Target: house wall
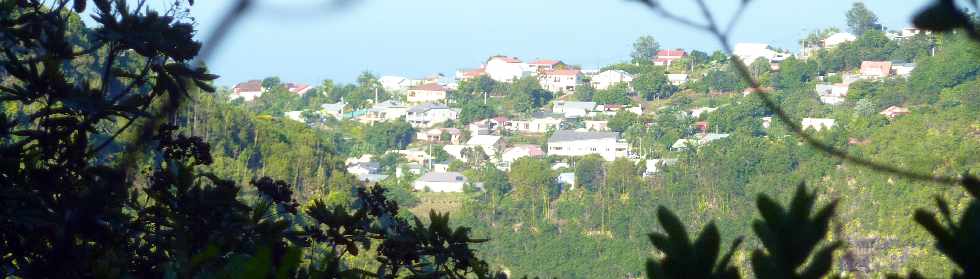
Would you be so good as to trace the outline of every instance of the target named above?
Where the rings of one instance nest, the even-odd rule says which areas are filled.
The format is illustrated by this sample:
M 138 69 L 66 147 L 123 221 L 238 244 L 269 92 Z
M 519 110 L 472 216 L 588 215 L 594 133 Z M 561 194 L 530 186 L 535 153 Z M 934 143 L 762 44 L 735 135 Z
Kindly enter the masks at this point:
M 492 59 L 486 64 L 485 70 L 488 76 L 492 79 L 499 82 L 512 82 L 517 79 L 530 74 L 529 67 L 524 63 L 510 63 L 497 59 Z
M 532 120 L 512 120 L 508 126 L 509 130 L 527 133 L 546 133 L 548 130 L 553 129 L 557 130 L 561 124 L 561 120 L 557 119 L 536 119 Z
M 413 186 L 415 190 L 419 191 L 423 191 L 427 188 L 433 192 L 463 192 L 463 188 L 464 182 L 432 182 L 416 181 Z
M 620 157 L 626 157 L 628 148 L 627 143 L 617 141 L 617 139 L 609 138 L 607 139 L 584 140 L 576 141 L 548 142 L 548 155 L 563 156 L 583 156 L 593 154 L 599 155 L 608 161 L 612 161 Z
M 417 127 L 431 127 L 437 124 L 456 119 L 458 115 L 456 111 L 449 109 L 433 109 L 422 113 L 409 113 L 406 118 L 408 122 Z
M 447 95 L 447 91 L 438 91 L 416 90 L 409 90 L 407 97 L 407 102 L 412 103 L 440 102 L 446 99 Z
M 575 87 L 581 82 L 580 76 L 556 75 L 545 75 L 539 80 L 542 87 L 547 90 L 555 93 L 564 92 L 573 92 Z

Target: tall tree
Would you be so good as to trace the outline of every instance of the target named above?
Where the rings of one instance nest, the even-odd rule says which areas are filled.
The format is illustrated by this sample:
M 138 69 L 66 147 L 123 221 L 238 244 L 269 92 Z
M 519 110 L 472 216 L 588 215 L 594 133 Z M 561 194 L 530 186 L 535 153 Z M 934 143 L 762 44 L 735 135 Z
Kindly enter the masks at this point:
M 632 60 L 635 63 L 651 63 L 653 58 L 656 56 L 656 52 L 660 50 L 660 44 L 656 41 L 654 37 L 649 35 L 645 35 L 638 38 L 633 44 L 633 50 L 631 54 Z
M 846 13 L 847 24 L 851 31 L 855 34 L 859 36 L 870 30 L 876 30 L 880 29 L 880 25 L 878 22 L 878 17 L 861 2 L 860 1 L 854 3 L 851 9 Z

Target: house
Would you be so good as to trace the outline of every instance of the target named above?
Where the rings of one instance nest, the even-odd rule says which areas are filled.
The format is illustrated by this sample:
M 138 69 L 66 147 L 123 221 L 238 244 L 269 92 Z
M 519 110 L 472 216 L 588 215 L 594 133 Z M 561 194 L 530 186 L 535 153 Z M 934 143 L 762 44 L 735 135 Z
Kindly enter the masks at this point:
M 608 125 L 608 121 L 604 121 L 586 120 L 588 121 L 584 121 L 586 131 L 608 131 L 609 129 Z
M 835 124 L 835 119 L 817 118 L 803 118 L 801 124 L 801 130 L 813 129 L 819 131 L 826 129 L 832 129 Z
M 645 161 L 645 170 L 643 174 L 644 178 L 645 177 L 651 176 L 658 173 L 666 167 L 674 165 L 678 162 L 678 159 L 650 159 Z
M 454 158 L 458 160 L 465 161 L 466 159 L 463 155 L 463 150 L 469 147 L 470 146 L 458 144 L 452 144 L 450 145 L 444 145 L 442 148 L 445 152 Z
M 931 34 L 931 31 L 924 30 L 913 27 L 907 27 L 898 32 L 885 34 L 891 39 L 894 40 L 902 40 L 911 38 L 919 34 L 925 33 L 926 34 Z
M 759 58 L 763 58 L 772 63 L 781 61 L 788 57 L 788 55 L 771 49 L 768 44 L 758 43 L 737 43 L 732 54 L 740 58 L 745 65 L 749 65 Z
M 552 109 L 552 113 L 563 114 L 565 118 L 572 118 L 583 117 L 587 116 L 594 111 L 597 105 L 595 102 L 587 102 L 565 101 L 556 101 Z
M 857 36 L 846 32 L 839 32 L 829 36 L 825 38 L 822 42 L 824 48 L 833 48 L 840 44 L 847 42 L 852 42 L 857 40 Z
M 430 127 L 448 121 L 457 119 L 459 113 L 456 109 L 452 109 L 445 105 L 441 104 L 427 103 L 409 108 L 406 115 L 406 120 L 414 127 Z
M 469 129 L 471 135 L 486 135 L 498 132 L 508 125 L 509 119 L 505 117 L 496 117 L 492 118 L 474 121 L 474 122 L 467 125 L 468 131 Z
M 698 107 L 700 108 L 696 108 L 689 110 L 689 115 L 693 118 L 697 119 L 698 118 L 703 114 L 713 112 L 719 109 L 715 107 Z
M 888 61 L 863 61 L 861 65 L 860 72 L 861 77 L 865 79 L 879 79 L 888 77 L 891 73 L 892 63 Z
M 501 136 L 491 135 L 477 135 L 472 137 L 464 144 L 470 147 L 480 147 L 486 155 L 490 158 L 495 158 L 498 152 L 502 150 L 505 146 L 505 142 Z
M 262 95 L 266 90 L 262 85 L 260 80 L 252 80 L 244 82 L 238 84 L 232 88 L 232 92 L 229 96 L 229 100 L 241 99 L 246 102 L 249 102 L 262 96 Z
M 574 190 L 576 186 L 576 177 L 574 172 L 564 172 L 558 174 L 556 178 L 556 184 L 560 187 L 560 191 L 564 192 L 565 191 Z
M 667 78 L 670 84 L 677 86 L 681 85 L 687 82 L 688 80 L 688 74 L 666 74 Z
M 552 114 L 541 112 L 536 112 L 532 114 L 532 118 L 525 120 L 510 120 L 505 127 L 507 130 L 522 133 L 545 133 L 551 130 L 558 130 L 564 120 L 560 114 Z
M 484 68 L 480 68 L 478 69 L 474 69 L 458 70 L 455 75 L 456 80 L 458 81 L 462 81 L 471 79 L 476 78 L 480 76 L 486 75 L 486 72 Z
M 559 60 L 545 59 L 540 59 L 527 63 L 531 71 L 538 72 L 550 71 L 553 70 L 566 68 L 568 66 Z
M 628 156 L 628 144 L 624 140 L 620 139 L 619 133 L 611 132 L 587 132 L 563 131 L 556 131 L 548 140 L 548 147 L 547 154 L 557 156 L 583 156 L 592 154 L 596 154 L 611 162 L 617 158 Z
M 302 116 L 303 111 L 286 111 L 288 112 L 284 112 L 284 117 L 288 119 L 302 123 L 306 123 L 303 117 Z
M 657 51 L 656 56 L 653 61 L 654 64 L 660 66 L 669 66 L 675 61 L 687 56 L 687 54 L 684 50 L 680 49 L 676 49 L 674 50 L 661 50 Z
M 910 76 L 912 71 L 915 69 L 916 65 L 915 63 L 893 63 L 891 69 L 891 71 L 895 73 L 896 76 L 904 77 L 906 78 Z
M 504 169 L 509 169 L 510 164 L 511 164 L 518 159 L 526 157 L 537 157 L 544 156 L 545 152 L 537 145 L 518 145 L 506 149 L 501 155 L 501 162 Z
M 409 78 L 398 76 L 383 76 L 378 79 L 378 82 L 386 92 L 400 92 L 408 90 L 410 87 L 420 85 L 421 81 L 409 79 Z
M 710 142 L 726 138 L 730 136 L 729 134 L 709 133 L 699 133 L 694 136 L 694 138 L 688 139 L 678 139 L 675 143 L 671 145 L 671 149 L 675 151 L 680 151 L 687 150 L 690 145 L 696 148 L 705 145 Z
M 338 102 L 336 103 L 330 103 L 322 104 L 320 112 L 323 114 L 331 116 L 337 119 L 341 119 L 343 116 L 344 110 L 347 104 L 343 102 Z
M 599 73 L 591 77 L 591 84 L 594 89 L 599 90 L 605 90 L 617 84 L 622 83 L 627 83 L 627 86 L 631 86 L 631 84 L 634 78 L 631 74 L 621 70 L 607 70 Z
M 408 163 L 398 167 L 395 171 L 396 178 L 402 178 L 409 174 L 418 175 L 422 174 L 424 169 L 422 165 L 418 163 Z
M 389 176 L 380 173 L 380 164 L 376 162 L 360 162 L 348 166 L 347 169 L 348 173 L 356 176 L 360 181 L 367 182 L 375 183 L 385 179 Z
M 436 143 L 441 143 L 460 144 L 462 136 L 462 132 L 458 129 L 454 128 L 435 128 L 429 130 L 420 132 L 416 134 L 416 138 L 421 141 L 431 142 Z
M 407 102 L 412 103 L 442 102 L 447 99 L 448 89 L 437 83 L 428 83 L 421 85 L 410 87 L 407 94 Z
M 849 86 L 841 83 L 842 84 L 818 84 L 814 87 L 822 103 L 833 105 L 835 105 L 845 102 Z
M 286 83 L 286 88 L 289 92 L 294 93 L 300 96 L 303 96 L 310 91 L 313 87 L 309 85 L 305 84 L 297 83 Z
M 492 79 L 499 82 L 512 82 L 517 79 L 531 75 L 532 71 L 528 65 L 515 57 L 501 56 L 494 56 L 489 58 L 484 68 L 483 68 L 487 75 Z
M 576 86 L 580 84 L 582 80 L 582 75 L 580 70 L 576 69 L 560 69 L 556 70 L 546 70 L 538 77 L 541 87 L 549 91 L 556 93 L 569 93 L 574 92 Z
M 891 106 L 886 109 L 878 113 L 890 119 L 893 119 L 898 116 L 910 114 L 910 112 L 907 108 L 903 107 L 895 106 Z
M 446 192 L 463 192 L 463 188 L 467 180 L 461 173 L 455 172 L 429 172 L 417 179 L 413 184 L 413 188 L 417 191 Z
M 388 100 L 383 102 L 375 104 L 371 108 L 367 109 L 365 114 L 359 117 L 359 122 L 370 124 L 380 122 L 384 122 L 398 119 L 406 115 L 409 108 L 406 104 L 396 100 Z
M 401 155 L 408 161 L 420 164 L 428 164 L 433 157 L 426 152 L 421 150 L 415 149 L 408 149 L 404 150 L 391 150 L 386 153 L 393 153 Z

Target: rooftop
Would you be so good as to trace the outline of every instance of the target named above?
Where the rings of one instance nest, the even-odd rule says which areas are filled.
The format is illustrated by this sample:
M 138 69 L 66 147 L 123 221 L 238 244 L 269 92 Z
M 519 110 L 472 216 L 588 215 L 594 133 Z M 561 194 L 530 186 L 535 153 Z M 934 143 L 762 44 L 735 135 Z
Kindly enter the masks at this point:
M 619 134 L 615 132 L 582 132 L 562 130 L 561 131 L 557 131 L 549 138 L 548 142 L 551 143 L 555 142 L 576 141 L 585 140 L 608 139 L 618 139 Z
M 465 182 L 466 178 L 461 173 L 455 172 L 429 172 L 424 175 L 417 180 L 427 182 Z

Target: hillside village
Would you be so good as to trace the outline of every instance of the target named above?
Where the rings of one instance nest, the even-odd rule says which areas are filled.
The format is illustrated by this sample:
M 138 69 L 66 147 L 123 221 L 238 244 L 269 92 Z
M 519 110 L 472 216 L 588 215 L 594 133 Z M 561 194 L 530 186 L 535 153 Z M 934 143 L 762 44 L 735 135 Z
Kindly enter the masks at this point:
M 650 176 L 675 162 L 679 154 L 729 137 L 729 133 L 721 131 L 709 119 L 729 105 L 714 99 L 729 99 L 737 103 L 774 90 L 768 78 L 786 70 L 784 64 L 796 68 L 826 57 L 830 53 L 855 44 L 859 37 L 851 33 L 836 31 L 806 45 L 799 53 L 790 53 L 764 43 L 736 43 L 733 54 L 752 69 L 768 87 L 760 92 L 754 92 L 738 81 L 722 53 L 707 54 L 696 50 L 672 49 L 654 49 L 643 59 L 596 69 L 585 69 L 560 59 L 535 59 L 526 61 L 516 57 L 495 54 L 477 67 L 459 70 L 451 77 L 438 74 L 419 79 L 390 75 L 376 77 L 368 73 L 361 76 L 369 80 L 367 96 L 356 104 L 341 98 L 313 109 L 282 111 L 282 117 L 318 128 L 325 128 L 335 122 L 355 122 L 370 126 L 395 122 L 406 122 L 411 128 L 410 142 L 401 149 L 375 150 L 347 160 L 349 172 L 368 182 L 411 177 L 416 191 L 462 192 L 469 187 L 479 188 L 482 183 L 468 179 L 461 172 L 469 167 L 488 163 L 505 172 L 520 158 L 549 156 L 558 178 L 563 177 L 568 187 L 575 187 L 571 158 L 595 154 L 607 161 L 627 159 L 643 167 L 643 176 Z M 861 60 L 858 64 L 842 66 L 840 71 L 820 73 L 812 84 L 811 95 L 827 106 L 847 105 L 850 88 L 854 83 L 883 82 L 892 79 L 906 79 L 915 69 L 915 61 Z M 661 148 L 651 148 L 631 124 L 646 130 L 662 124 L 656 121 L 661 114 L 674 114 L 671 119 L 684 127 L 677 139 Z M 229 101 L 254 102 L 270 90 L 261 80 L 250 80 L 235 85 L 228 96 Z M 833 130 L 838 122 L 828 115 L 805 115 L 798 125 L 809 131 Z M 929 34 L 913 27 L 894 32 L 879 32 L 892 43 L 900 46 L 912 40 L 928 39 Z M 680 106 L 662 101 L 672 96 L 697 95 L 698 91 L 709 94 L 699 100 L 721 104 L 700 106 L 689 104 Z M 323 89 L 304 84 L 281 84 L 288 92 L 302 98 L 307 94 L 324 94 Z M 892 118 L 911 113 L 909 108 L 894 104 L 880 110 L 881 115 Z M 397 166 L 382 168 L 375 158 L 385 154 L 400 154 Z M 528 94 L 526 101 L 538 104 L 508 104 L 509 94 Z M 771 113 L 756 117 L 763 130 L 772 129 L 773 117 Z M 506 87 L 518 84 L 530 92 L 509 92 Z

